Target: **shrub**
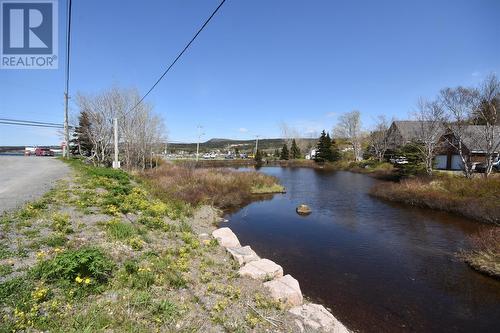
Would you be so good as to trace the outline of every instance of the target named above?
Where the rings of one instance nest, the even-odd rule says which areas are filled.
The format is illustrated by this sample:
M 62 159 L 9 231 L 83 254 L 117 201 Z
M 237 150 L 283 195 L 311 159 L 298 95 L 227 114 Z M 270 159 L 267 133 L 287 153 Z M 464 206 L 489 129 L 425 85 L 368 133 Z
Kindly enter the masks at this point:
M 62 233 L 71 233 L 72 231 L 71 227 L 70 226 L 70 216 L 67 214 L 56 213 L 52 215 L 52 224 L 51 226 L 53 230 Z
M 100 249 L 93 247 L 86 247 L 76 250 L 68 250 L 57 255 L 53 258 L 39 263 L 33 270 L 34 276 L 51 282 L 66 282 L 73 283 L 77 277 L 83 278 L 86 277 L 90 278 L 98 284 L 102 284 L 107 282 L 112 273 L 114 266 L 112 262 Z

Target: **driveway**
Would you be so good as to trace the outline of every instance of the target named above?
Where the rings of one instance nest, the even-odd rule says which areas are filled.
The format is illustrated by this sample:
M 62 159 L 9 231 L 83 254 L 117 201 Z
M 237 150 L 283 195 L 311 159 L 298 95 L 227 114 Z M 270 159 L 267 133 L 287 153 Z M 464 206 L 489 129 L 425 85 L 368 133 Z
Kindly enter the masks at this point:
M 35 200 L 53 187 L 56 181 L 68 174 L 70 170 L 68 166 L 62 162 L 54 158 L 48 157 L 0 156 L 0 213 L 17 208 L 27 202 Z

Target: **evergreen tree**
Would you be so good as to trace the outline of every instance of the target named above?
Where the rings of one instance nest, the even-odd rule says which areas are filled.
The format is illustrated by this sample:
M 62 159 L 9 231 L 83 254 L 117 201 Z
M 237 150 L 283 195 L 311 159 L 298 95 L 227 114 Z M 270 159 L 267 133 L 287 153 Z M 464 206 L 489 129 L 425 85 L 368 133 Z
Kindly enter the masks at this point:
M 74 155 L 91 156 L 93 146 L 89 135 L 91 123 L 87 113 L 84 111 L 82 111 L 79 116 L 79 123 L 74 132 L 73 137 L 70 141 L 70 152 Z
M 296 143 L 295 139 L 292 140 L 292 141 L 290 153 L 291 155 L 291 159 L 299 159 L 301 157 L 301 153 L 299 148 Z
M 331 148 L 330 146 L 331 154 L 331 161 L 336 161 L 340 160 L 341 156 L 341 154 L 336 142 L 337 141 L 333 139 L 331 142 Z
M 236 156 L 239 157 L 240 151 L 239 153 L 239 148 L 236 147 L 234 151 Z
M 327 135 L 325 131 L 326 130 L 323 130 L 318 141 L 316 148 L 316 153 L 314 157 L 315 161 L 318 162 L 324 162 L 328 161 L 330 154 L 328 151 L 327 139 Z
M 280 150 L 279 149 L 275 149 L 274 156 L 274 157 L 279 158 L 280 158 Z
M 256 162 L 258 166 L 262 164 L 262 155 L 260 150 L 258 149 L 257 149 L 254 159 Z
M 286 143 L 283 146 L 282 151 L 281 149 L 280 159 L 283 160 L 289 160 L 289 151 L 287 146 Z

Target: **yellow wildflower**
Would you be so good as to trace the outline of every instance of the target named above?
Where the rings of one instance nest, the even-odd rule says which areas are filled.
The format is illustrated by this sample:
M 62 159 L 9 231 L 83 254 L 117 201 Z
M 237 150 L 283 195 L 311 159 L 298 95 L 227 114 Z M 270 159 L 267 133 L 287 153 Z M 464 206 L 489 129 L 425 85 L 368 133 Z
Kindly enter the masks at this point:
M 88 285 L 89 284 L 91 283 L 91 279 L 87 277 L 86 279 L 85 277 L 84 283 Z
M 78 283 L 82 283 L 83 281 L 83 279 L 79 276 L 78 275 L 75 279 L 76 282 Z

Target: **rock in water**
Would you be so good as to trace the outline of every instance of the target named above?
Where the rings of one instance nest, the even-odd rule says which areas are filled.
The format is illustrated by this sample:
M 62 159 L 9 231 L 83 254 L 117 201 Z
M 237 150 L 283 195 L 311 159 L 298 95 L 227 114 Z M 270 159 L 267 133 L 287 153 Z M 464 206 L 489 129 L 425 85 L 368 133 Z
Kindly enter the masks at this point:
M 298 206 L 297 205 L 296 212 L 300 215 L 308 215 L 312 212 L 311 208 L 307 205 L 306 204 L 302 204 Z

